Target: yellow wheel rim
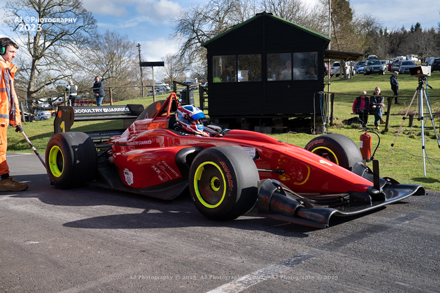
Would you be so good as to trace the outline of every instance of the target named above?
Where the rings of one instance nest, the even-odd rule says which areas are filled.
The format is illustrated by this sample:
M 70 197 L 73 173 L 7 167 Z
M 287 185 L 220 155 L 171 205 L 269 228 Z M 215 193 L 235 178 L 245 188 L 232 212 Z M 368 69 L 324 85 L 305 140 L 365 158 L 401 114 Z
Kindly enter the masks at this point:
M 196 195 L 200 203 L 204 206 L 208 208 L 215 208 L 222 204 L 225 198 L 226 190 L 226 181 L 220 166 L 215 163 L 211 161 L 202 163 L 198 166 L 195 173 L 194 180 L 193 184 Z
M 61 150 L 58 146 L 54 146 L 50 149 L 48 158 L 49 162 L 49 168 L 51 172 L 51 174 L 55 177 L 59 177 L 62 175 L 64 167 L 64 159 L 63 154 Z
M 318 147 L 314 149 L 313 148 L 312 152 L 338 165 L 339 165 L 339 162 L 337 157 L 335 153 L 330 149 L 326 147 Z M 327 153 L 331 154 L 331 156 L 329 155 L 325 156 L 326 152 Z

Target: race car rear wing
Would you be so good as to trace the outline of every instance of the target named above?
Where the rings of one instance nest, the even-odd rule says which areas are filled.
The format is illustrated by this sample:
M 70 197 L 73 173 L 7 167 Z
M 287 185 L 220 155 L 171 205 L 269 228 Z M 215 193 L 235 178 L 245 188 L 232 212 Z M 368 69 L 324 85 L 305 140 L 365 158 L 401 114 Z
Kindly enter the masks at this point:
M 106 120 L 123 119 L 123 129 L 104 131 L 99 131 L 87 132 L 88 135 L 91 136 L 94 142 L 102 142 L 115 135 L 119 135 L 135 121 L 144 109 L 143 105 L 137 104 L 128 104 L 130 105 L 112 106 L 80 107 L 60 106 L 58 108 L 54 122 L 54 134 L 62 132 L 70 132 L 71 128 L 75 121 L 85 121 Z

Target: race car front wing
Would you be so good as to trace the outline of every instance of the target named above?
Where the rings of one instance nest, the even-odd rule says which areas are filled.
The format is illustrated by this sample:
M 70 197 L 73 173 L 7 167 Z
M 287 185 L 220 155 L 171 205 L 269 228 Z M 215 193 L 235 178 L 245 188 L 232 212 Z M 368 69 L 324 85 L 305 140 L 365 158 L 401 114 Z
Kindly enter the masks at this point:
M 422 186 L 414 184 L 400 184 L 390 179 L 380 178 L 379 182 L 379 186 L 372 186 L 367 188 L 366 192 L 354 192 L 348 191 L 342 194 L 314 194 L 300 195 L 291 190 L 277 180 L 267 179 L 259 181 L 258 196 L 258 214 L 260 216 L 317 228 L 325 228 L 329 226 L 331 216 L 351 216 L 367 212 L 404 199 L 412 195 L 422 195 L 426 194 L 425 190 Z M 374 178 L 374 174 L 365 166 L 356 166 L 354 171 L 363 177 L 373 182 Z

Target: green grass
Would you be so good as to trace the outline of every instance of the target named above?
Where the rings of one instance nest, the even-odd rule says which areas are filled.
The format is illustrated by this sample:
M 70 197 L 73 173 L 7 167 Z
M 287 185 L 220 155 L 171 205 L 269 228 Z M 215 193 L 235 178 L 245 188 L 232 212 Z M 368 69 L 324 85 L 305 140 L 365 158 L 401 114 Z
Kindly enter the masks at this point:
M 430 161 L 426 160 L 426 178 L 423 173 L 421 123 L 415 118 L 413 128 L 408 128 L 408 120 L 404 121 L 402 130 L 399 136 L 395 136 L 401 124 L 403 115 L 406 111 L 418 85 L 418 79 L 409 75 L 399 75 L 400 91 L 399 101 L 401 105 L 392 105 L 390 120 L 390 128 L 388 133 L 382 133 L 385 126 L 381 125 L 380 136 L 381 142 L 375 156 L 380 162 L 380 175 L 384 177 L 391 177 L 402 183 L 422 184 L 427 189 L 440 191 L 440 151 L 431 122 L 427 121 L 425 127 L 425 147 Z M 390 72 L 384 76 L 379 75 L 355 76 L 353 80 L 334 79 L 330 87 L 330 92 L 350 94 L 335 94 L 334 115 L 336 119 L 333 127 L 328 128 L 328 132 L 346 135 L 359 144 L 359 138 L 363 131 L 355 126 L 346 126 L 341 123 L 342 120 L 354 117 L 351 113 L 351 107 L 354 99 L 361 91 L 366 90 L 368 94 L 372 94 L 376 86 L 381 87 L 383 95 L 393 95 L 389 82 Z M 53 119 L 23 124 L 23 129 L 37 149 L 40 154 L 44 155 L 46 145 L 53 133 Z M 72 131 L 88 131 L 121 128 L 121 121 L 101 121 L 99 122 L 77 122 L 72 126 Z M 33 152 L 20 133 L 16 133 L 13 128 L 9 128 L 8 133 L 9 152 Z M 314 135 L 302 133 L 296 134 L 274 134 L 273 136 L 281 140 L 303 147 L 312 139 Z M 440 86 L 440 72 L 435 72 L 428 79 L 429 84 L 435 89 L 430 91 L 432 106 L 436 113 L 440 113 L 440 98 L 432 96 L 439 92 Z M 138 104 L 149 105 L 152 101 L 152 97 L 147 97 L 118 102 L 114 104 Z M 373 130 L 373 116 L 369 116 L 369 130 Z M 373 151 L 379 139 L 373 133 Z M 195 91 L 194 96 L 197 106 L 199 93 Z M 436 118 L 436 128 L 440 130 L 440 120 Z M 157 100 L 165 99 L 167 95 L 157 96 Z M 415 100 L 411 109 L 415 110 L 418 100 Z M 394 147 L 390 146 L 394 141 Z

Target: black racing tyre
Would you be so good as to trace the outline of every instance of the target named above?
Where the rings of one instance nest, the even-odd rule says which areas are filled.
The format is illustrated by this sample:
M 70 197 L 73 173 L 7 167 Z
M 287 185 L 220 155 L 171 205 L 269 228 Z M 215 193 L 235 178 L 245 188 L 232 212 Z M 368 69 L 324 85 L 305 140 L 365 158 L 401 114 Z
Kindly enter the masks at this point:
M 54 134 L 47 145 L 45 157 L 47 173 L 53 185 L 57 188 L 64 189 L 77 187 L 85 184 L 93 180 L 97 169 L 97 153 L 93 142 L 87 134 L 80 132 L 67 132 Z
M 236 147 L 213 147 L 202 151 L 195 158 L 190 167 L 189 186 L 192 199 L 197 209 L 206 217 L 213 220 L 232 220 L 242 215 L 251 209 L 256 202 L 258 189 L 257 184 L 259 177 L 257 169 L 251 157 L 244 151 Z
M 341 166 L 351 171 L 353 166 L 357 162 L 362 161 L 362 155 L 359 148 L 354 141 L 347 137 L 343 135 L 337 134 L 330 134 L 319 136 L 313 139 L 306 145 L 305 149 L 325 158 L 332 162 Z

